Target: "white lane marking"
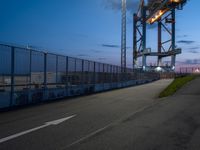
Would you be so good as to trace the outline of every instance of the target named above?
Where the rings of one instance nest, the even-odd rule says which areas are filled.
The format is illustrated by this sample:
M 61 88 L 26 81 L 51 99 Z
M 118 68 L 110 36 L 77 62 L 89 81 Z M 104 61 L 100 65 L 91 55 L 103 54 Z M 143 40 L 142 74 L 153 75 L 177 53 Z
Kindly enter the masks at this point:
M 88 139 L 93 136 L 99 133 L 100 133 L 110 127 L 112 124 L 108 124 L 108 125 L 93 132 L 89 134 L 84 137 L 83 137 L 76 141 L 72 143 L 66 147 L 64 148 L 68 148 L 80 143 L 81 142 Z M 62 150 L 64 150 L 63 148 Z
M 52 126 L 58 125 L 64 122 L 65 121 L 66 121 L 76 116 L 77 115 L 74 115 L 67 117 L 56 120 L 54 120 L 49 122 L 43 123 L 45 124 L 40 126 L 24 131 L 10 136 L 0 139 L 0 143 L 4 143 L 5 142 L 13 139 L 24 135 L 32 132 L 46 127 L 50 126 L 54 125 Z
M 152 107 L 153 106 L 157 105 L 158 103 L 159 102 L 152 104 L 151 104 L 144 107 L 140 108 L 136 111 L 132 113 L 127 116 L 122 118 L 107 125 L 102 128 L 99 129 L 81 138 L 67 146 L 62 148 L 62 150 L 64 150 L 73 146 L 77 144 L 79 144 L 84 141 L 98 134 L 99 133 L 100 133 L 111 127 L 116 125 L 124 120 L 126 120 L 126 119 L 135 115 L 147 109 Z

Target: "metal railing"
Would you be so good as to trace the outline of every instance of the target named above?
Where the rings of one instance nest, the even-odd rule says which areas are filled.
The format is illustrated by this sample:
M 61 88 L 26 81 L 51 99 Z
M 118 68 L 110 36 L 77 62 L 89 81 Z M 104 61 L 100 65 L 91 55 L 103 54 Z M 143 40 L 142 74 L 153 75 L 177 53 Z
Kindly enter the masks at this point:
M 200 67 L 196 66 L 197 67 L 181 67 L 179 73 L 182 74 L 200 74 Z
M 10 107 L 30 104 L 45 101 L 67 97 L 97 92 L 139 84 L 150 82 L 154 80 L 159 79 L 159 74 L 152 72 L 143 72 L 140 70 L 133 70 L 126 67 L 126 72 L 123 72 L 124 68 L 118 66 L 101 63 L 65 56 L 48 53 L 43 52 L 27 48 L 23 48 L 9 45 L 0 44 L 0 109 Z

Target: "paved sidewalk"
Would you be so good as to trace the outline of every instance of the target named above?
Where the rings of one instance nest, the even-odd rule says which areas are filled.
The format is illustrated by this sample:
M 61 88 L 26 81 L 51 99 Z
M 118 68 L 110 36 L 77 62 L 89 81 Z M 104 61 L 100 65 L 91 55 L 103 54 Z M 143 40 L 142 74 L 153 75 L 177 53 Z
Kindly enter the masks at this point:
M 76 149 L 83 150 L 93 149 L 100 150 L 199 150 L 200 148 L 200 77 L 191 82 L 186 85 L 173 96 L 166 98 L 161 99 L 158 103 L 148 108 L 114 124 L 112 126 L 102 133 L 93 137 L 93 138 L 84 141 L 78 145 L 74 145 L 71 149 L 78 150 Z
M 118 133 L 115 131 L 122 127 L 121 121 L 142 111 L 146 108 L 159 102 L 157 97 L 164 88 L 171 83 L 172 80 L 160 80 L 155 82 L 138 86 L 122 89 L 76 98 L 75 99 L 46 104 L 42 105 L 15 111 L 12 111 L 0 114 L 0 150 L 14 150 L 18 149 L 29 150 L 53 150 L 74 149 L 74 145 L 76 150 L 83 148 L 88 150 L 99 149 L 111 149 L 115 150 L 115 144 L 120 144 L 121 146 L 130 140 L 129 133 L 132 133 L 134 130 L 130 128 L 125 139 L 119 142 L 116 136 L 109 135 L 110 131 L 114 131 L 112 134 Z M 65 120 L 67 120 L 57 125 L 58 119 Z M 111 141 L 105 141 L 109 136 Z M 124 136 L 120 132 L 119 136 Z M 104 147 L 107 143 L 109 147 Z M 103 137 L 107 135 L 107 138 Z

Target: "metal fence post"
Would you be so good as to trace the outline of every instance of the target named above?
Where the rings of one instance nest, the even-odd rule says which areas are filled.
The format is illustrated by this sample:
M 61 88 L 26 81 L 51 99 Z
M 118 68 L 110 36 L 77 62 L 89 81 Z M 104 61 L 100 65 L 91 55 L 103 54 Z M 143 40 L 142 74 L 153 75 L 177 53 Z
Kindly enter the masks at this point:
M 94 62 L 94 69 L 93 74 L 94 74 L 93 76 L 94 80 L 93 78 L 93 82 L 94 86 L 96 83 L 96 62 Z
M 119 80 L 119 69 L 117 65 L 116 70 L 116 81 L 118 84 Z
M 88 80 L 88 84 L 91 85 L 91 81 L 92 75 L 91 77 L 90 69 L 91 67 L 90 66 L 92 62 L 90 61 L 88 61 L 88 74 L 87 72 L 88 78 L 87 76 Z
M 11 95 L 10 100 L 10 107 L 12 107 L 14 98 L 14 84 L 15 86 L 14 79 L 15 65 L 15 48 L 13 47 L 11 47 L 11 93 L 10 97 Z
M 66 87 L 68 90 L 68 55 L 66 58 Z
M 81 75 L 81 79 L 82 81 L 81 80 L 82 87 L 83 89 L 84 81 L 84 60 L 82 60 L 82 64 Z
M 111 84 L 113 81 L 112 77 L 113 79 L 113 67 L 115 66 L 111 65 L 110 66 L 110 80 Z
M 88 61 L 88 65 L 87 76 L 87 84 L 90 85 L 91 84 L 91 80 L 90 69 L 90 63 L 92 62 Z
M 44 53 L 44 95 L 45 95 L 44 99 L 46 99 L 47 95 L 46 97 L 47 93 L 46 95 L 47 87 L 47 53 Z
M 103 85 L 105 82 L 105 64 L 103 64 Z
M 56 86 L 57 86 L 58 82 L 58 55 L 56 55 Z M 56 87 L 56 88 L 57 88 L 57 87 Z
M 28 50 L 30 51 L 30 56 L 29 69 L 29 103 L 31 99 L 31 93 L 32 81 L 32 77 L 31 72 L 32 74 L 32 50 Z

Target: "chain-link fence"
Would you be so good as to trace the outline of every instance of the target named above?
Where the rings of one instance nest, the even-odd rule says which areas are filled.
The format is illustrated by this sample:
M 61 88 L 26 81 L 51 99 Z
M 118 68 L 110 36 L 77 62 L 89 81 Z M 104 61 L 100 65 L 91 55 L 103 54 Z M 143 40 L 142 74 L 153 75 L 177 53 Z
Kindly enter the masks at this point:
M 182 67 L 180 68 L 180 72 L 178 73 L 183 74 L 200 74 L 200 67 L 196 66 L 197 67 Z
M 159 74 L 152 72 L 143 72 L 139 70 L 126 69 L 126 73 L 122 72 L 124 69 L 118 66 L 100 63 L 66 56 L 52 54 L 26 48 L 23 48 L 7 45 L 0 44 L 0 108 L 4 108 L 23 105 L 41 102 L 55 99 L 86 94 L 97 92 L 139 84 L 150 82 L 154 80 L 159 79 Z

